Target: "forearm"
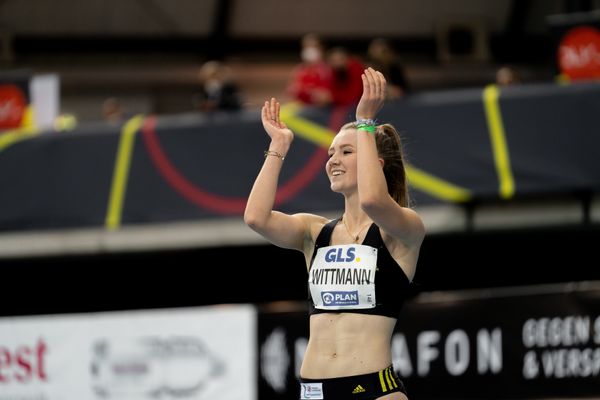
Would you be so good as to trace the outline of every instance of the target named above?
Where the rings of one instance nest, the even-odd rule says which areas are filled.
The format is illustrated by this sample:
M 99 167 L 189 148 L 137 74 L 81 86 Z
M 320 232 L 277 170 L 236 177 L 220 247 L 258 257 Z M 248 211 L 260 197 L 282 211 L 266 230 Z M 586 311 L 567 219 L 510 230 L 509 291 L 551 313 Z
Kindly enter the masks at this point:
M 366 131 L 358 130 L 357 135 L 357 177 L 358 193 L 361 207 L 366 208 L 373 206 L 380 202 L 388 196 L 388 189 L 382 166 L 377 151 L 374 134 Z
M 278 181 L 283 164 L 283 160 L 279 157 L 274 155 L 270 155 L 265 157 L 263 165 L 254 183 L 247 202 L 244 217 L 246 224 L 253 228 L 259 228 L 266 225 L 268 221 L 274 206 L 277 191 Z M 289 150 L 290 144 L 282 141 L 271 141 L 269 151 L 285 156 Z
M 376 207 L 389 199 L 387 184 L 383 170 L 383 162 L 379 156 L 375 138 L 384 132 L 377 133 L 375 119 L 385 100 L 385 79 L 381 73 L 372 69 L 368 68 L 362 76 L 363 84 L 363 94 L 356 110 L 356 116 L 358 125 L 357 130 L 357 174 L 358 192 L 361 206 L 364 209 Z

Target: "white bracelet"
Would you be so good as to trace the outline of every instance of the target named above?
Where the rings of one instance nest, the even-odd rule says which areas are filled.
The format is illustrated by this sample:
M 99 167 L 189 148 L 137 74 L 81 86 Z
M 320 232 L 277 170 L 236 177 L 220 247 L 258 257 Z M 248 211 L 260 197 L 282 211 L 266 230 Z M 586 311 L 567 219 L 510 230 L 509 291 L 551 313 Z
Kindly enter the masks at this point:
M 376 125 L 376 123 L 374 119 L 369 119 L 357 118 L 355 124 L 356 122 L 356 125 L 366 124 L 367 125 Z

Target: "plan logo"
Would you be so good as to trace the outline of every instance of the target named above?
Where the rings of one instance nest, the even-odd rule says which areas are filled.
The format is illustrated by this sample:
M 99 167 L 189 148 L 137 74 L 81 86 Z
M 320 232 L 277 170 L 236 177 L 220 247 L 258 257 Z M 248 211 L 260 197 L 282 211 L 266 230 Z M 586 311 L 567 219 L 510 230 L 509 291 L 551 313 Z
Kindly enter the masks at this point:
M 321 293 L 322 300 L 324 305 L 329 306 L 344 306 L 359 305 L 358 291 L 328 291 Z

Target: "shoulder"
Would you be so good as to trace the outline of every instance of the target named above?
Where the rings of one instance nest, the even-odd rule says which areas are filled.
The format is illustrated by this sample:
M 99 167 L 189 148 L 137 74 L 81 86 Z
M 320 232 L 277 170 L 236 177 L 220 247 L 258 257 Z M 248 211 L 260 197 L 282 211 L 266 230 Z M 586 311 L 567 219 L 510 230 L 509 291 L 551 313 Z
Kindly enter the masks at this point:
M 403 207 L 403 211 L 405 212 L 410 225 L 410 228 L 414 242 L 419 248 L 424 238 L 426 233 L 426 229 L 422 218 L 417 211 L 409 207 Z
M 302 221 L 306 233 L 305 240 L 305 246 L 312 247 L 321 231 L 326 224 L 333 220 L 319 215 L 308 213 L 298 213 L 293 215 L 298 218 Z
M 318 215 L 310 213 L 298 213 L 293 216 L 298 218 L 302 221 L 308 233 L 309 231 L 314 238 L 313 234 L 316 230 L 317 236 L 320 231 L 324 225 L 331 221 L 331 219 Z
M 385 220 L 379 220 L 379 226 L 388 238 L 395 241 L 402 242 L 405 247 L 409 248 L 418 249 L 424 239 L 426 232 L 424 223 L 417 211 L 409 207 L 397 206 L 392 213 L 388 213 Z
M 406 208 L 406 218 L 403 222 L 408 225 L 407 229 L 402 229 L 402 236 L 395 232 L 386 231 L 380 227 L 379 231 L 383 241 L 391 256 L 400 266 L 411 282 L 415 274 L 422 243 L 425 237 L 425 228 L 421 218 L 413 209 Z

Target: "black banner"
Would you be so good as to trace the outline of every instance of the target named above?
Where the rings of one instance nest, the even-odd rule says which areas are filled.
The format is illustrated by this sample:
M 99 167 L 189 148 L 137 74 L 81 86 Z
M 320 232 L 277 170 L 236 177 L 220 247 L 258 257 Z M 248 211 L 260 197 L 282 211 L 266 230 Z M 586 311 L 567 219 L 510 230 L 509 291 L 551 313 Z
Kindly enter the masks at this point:
M 483 291 L 439 292 L 424 293 L 407 304 L 398 321 L 392 340 L 392 354 L 394 367 L 404 381 L 410 398 L 444 399 L 451 398 L 461 399 L 552 398 L 598 397 L 600 392 L 600 282 L 583 282 L 576 284 L 522 287 L 513 289 L 492 289 Z M 280 313 L 262 312 L 259 316 L 259 399 L 286 399 L 299 398 L 297 378 L 308 336 L 308 315 L 306 310 Z
M 241 218 L 249 191 L 263 161 L 263 152 L 268 145 L 268 136 L 262 127 L 258 110 L 246 110 L 208 117 L 198 114 L 167 116 L 137 115 L 120 126 L 99 123 L 82 126 L 71 132 L 41 132 L 37 135 L 6 134 L 0 143 L 0 231 L 82 227 L 118 228 L 124 225 L 202 220 L 226 217 Z M 600 113 L 600 83 L 560 86 L 552 84 L 522 85 L 501 90 L 493 87 L 418 94 L 385 105 L 379 116 L 380 121 L 393 123 L 401 131 L 408 163 L 407 171 L 415 205 L 462 203 L 472 200 L 507 199 L 519 196 L 545 195 L 578 191 L 596 192 L 600 184 L 600 158 L 596 156 L 600 144 L 597 117 Z M 331 192 L 325 172 L 328 145 L 341 124 L 354 118 L 351 109 L 294 108 L 286 104 L 283 118 L 294 131 L 295 140 L 285 160 L 275 207 L 286 212 L 339 212 L 343 206 L 341 196 Z

